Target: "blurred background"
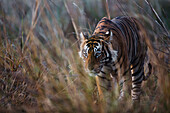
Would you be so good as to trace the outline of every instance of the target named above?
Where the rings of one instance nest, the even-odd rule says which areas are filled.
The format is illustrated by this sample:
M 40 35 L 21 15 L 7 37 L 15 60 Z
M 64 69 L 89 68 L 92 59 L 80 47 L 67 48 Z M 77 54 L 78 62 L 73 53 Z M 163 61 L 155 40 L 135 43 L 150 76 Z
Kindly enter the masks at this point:
M 132 112 L 141 112 L 146 113 L 151 112 L 158 113 L 156 112 L 170 113 L 170 66 L 169 61 L 170 57 L 169 53 L 170 49 L 170 37 L 169 33 L 170 29 L 170 0 L 148 0 L 0 0 L 0 80 L 0 111 L 3 112 L 71 112 L 93 112 L 100 113 L 109 112 L 116 113 L 129 111 L 130 107 L 130 98 L 120 105 L 119 105 L 117 100 L 118 94 L 117 90 L 113 86 L 109 103 L 104 103 L 100 102 L 95 81 L 95 78 L 89 76 L 84 70 L 82 61 L 78 56 L 80 40 L 79 42 L 80 32 L 92 34 L 95 27 L 98 22 L 102 17 L 110 15 L 111 18 L 124 15 L 135 17 L 144 25 L 154 48 L 151 52 L 151 60 L 153 67 L 152 76 L 144 83 L 141 98 L 141 106 L 136 109 L 132 110 Z

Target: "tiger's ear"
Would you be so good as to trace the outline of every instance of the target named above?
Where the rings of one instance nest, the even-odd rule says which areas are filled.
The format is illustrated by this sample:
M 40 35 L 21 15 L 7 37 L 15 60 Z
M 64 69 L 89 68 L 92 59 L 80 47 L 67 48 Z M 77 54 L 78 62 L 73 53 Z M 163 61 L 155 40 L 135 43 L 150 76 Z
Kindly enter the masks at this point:
M 87 34 L 83 34 L 81 31 L 80 36 L 80 41 L 82 42 L 88 39 L 88 35 Z
M 107 30 L 109 31 L 106 31 L 105 35 L 109 38 L 104 39 L 107 41 L 108 41 L 108 42 L 113 40 L 113 34 L 111 30 Z

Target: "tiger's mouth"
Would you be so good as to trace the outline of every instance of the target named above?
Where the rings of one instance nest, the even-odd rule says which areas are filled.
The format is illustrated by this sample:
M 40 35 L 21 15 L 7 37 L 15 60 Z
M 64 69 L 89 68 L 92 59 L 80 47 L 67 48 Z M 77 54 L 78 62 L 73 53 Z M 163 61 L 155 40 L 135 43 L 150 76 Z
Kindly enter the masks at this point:
M 90 70 L 88 69 L 89 74 L 91 75 L 89 76 L 96 76 L 100 74 L 98 73 L 100 73 L 103 66 L 99 66 L 99 67 L 92 70 Z
M 99 74 L 101 70 L 95 71 L 93 70 L 89 71 L 91 70 L 86 71 L 88 72 L 90 76 L 95 76 L 99 75 Z

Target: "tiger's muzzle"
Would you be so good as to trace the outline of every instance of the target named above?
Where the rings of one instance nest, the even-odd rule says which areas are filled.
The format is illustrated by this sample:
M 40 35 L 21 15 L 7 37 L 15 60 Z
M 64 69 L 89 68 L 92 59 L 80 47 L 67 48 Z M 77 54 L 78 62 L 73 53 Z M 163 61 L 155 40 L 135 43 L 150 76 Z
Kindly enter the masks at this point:
M 100 73 L 103 66 L 101 65 L 96 65 L 92 66 L 88 66 L 88 71 L 92 77 L 94 74 L 96 76 Z

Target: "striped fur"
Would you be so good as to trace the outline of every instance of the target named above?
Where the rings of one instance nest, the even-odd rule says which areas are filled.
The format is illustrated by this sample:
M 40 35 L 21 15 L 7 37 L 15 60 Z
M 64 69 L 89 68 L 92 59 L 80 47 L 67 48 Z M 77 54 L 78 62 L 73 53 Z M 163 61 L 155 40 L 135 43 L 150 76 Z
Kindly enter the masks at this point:
M 144 73 L 144 61 L 146 56 L 147 48 L 144 39 L 144 35 L 141 33 L 145 32 L 143 28 L 139 22 L 134 18 L 130 17 L 122 16 L 123 17 L 118 17 L 111 20 L 110 20 L 105 17 L 100 20 L 97 25 L 92 36 L 86 38 L 81 34 L 82 40 L 79 54 L 80 54 L 81 58 L 84 60 L 86 69 L 93 75 L 99 76 L 103 81 L 107 81 L 104 84 L 108 90 L 111 86 L 110 84 L 112 76 L 113 76 L 122 80 L 123 81 L 122 88 L 120 92 L 120 100 L 125 95 L 124 93 L 131 91 L 132 100 L 134 101 L 136 100 L 140 100 L 141 88 L 142 81 L 147 79 L 149 75 L 145 76 Z

